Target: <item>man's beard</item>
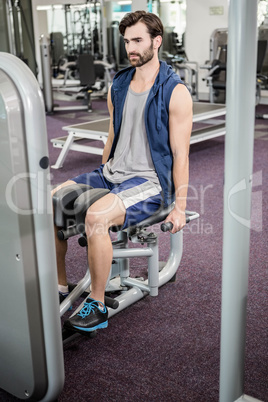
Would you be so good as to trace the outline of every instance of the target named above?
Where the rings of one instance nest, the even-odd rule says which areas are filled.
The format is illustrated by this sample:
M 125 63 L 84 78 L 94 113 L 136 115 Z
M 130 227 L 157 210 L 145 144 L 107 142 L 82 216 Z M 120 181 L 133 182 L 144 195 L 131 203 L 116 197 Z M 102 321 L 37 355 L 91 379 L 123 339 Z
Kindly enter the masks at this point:
M 140 67 L 144 65 L 151 60 L 154 56 L 153 45 L 153 41 L 151 41 L 151 44 L 150 46 L 147 50 L 146 49 L 142 55 L 138 53 L 134 53 L 134 52 L 128 54 L 128 58 L 130 62 L 133 67 Z M 130 56 L 133 55 L 137 56 L 137 59 L 130 59 Z

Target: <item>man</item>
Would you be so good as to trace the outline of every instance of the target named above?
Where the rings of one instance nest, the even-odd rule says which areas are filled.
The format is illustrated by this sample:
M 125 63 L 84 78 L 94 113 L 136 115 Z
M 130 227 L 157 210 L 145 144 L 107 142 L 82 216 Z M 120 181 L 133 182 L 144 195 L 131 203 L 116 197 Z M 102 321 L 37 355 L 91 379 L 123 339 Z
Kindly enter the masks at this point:
M 123 36 L 127 53 L 131 66 L 117 73 L 108 94 L 108 107 L 110 115 L 110 123 L 108 139 L 103 152 L 103 165 L 94 172 L 84 174 L 66 182 L 61 186 L 77 183 L 85 183 L 97 188 L 107 188 L 111 191 L 92 205 L 87 212 L 85 222 L 88 245 L 88 259 L 92 281 L 90 298 L 88 298 L 80 312 L 65 322 L 65 326 L 83 333 L 108 326 L 108 314 L 104 302 L 104 292 L 111 265 L 113 253 L 109 230 L 112 225 L 127 227 L 141 221 L 155 212 L 162 204 L 166 206 L 175 200 L 175 206 L 165 221 L 173 222 L 172 234 L 180 230 L 185 226 L 185 214 L 188 180 L 188 160 L 189 146 L 192 124 L 192 101 L 189 92 L 180 79 L 166 63 L 159 61 L 158 54 L 162 42 L 163 26 L 157 15 L 143 11 L 136 11 L 125 16 L 118 27 Z M 65 269 L 65 256 L 67 249 L 67 241 L 61 241 L 56 238 L 59 290 L 64 296 L 68 290 Z

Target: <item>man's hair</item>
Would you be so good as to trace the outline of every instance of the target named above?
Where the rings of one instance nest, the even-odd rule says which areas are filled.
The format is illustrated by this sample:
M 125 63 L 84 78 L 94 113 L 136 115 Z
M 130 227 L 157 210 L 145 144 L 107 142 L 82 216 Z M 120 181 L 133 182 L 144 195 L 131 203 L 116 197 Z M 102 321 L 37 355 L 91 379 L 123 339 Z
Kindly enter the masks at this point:
M 121 21 L 119 25 L 119 30 L 122 36 L 124 36 L 126 28 L 134 25 L 139 22 L 141 22 L 145 24 L 150 35 L 152 40 L 153 39 L 159 35 L 163 37 L 164 30 L 163 25 L 160 19 L 157 15 L 141 10 L 143 11 L 137 11 L 126 14 Z

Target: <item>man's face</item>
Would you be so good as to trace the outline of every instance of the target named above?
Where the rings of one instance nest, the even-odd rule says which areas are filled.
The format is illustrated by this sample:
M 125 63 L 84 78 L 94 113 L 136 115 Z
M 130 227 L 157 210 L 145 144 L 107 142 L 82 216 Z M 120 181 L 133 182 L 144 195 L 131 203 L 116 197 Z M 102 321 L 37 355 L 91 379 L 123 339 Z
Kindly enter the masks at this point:
M 125 45 L 127 53 L 128 58 L 132 66 L 136 67 L 140 67 L 149 62 L 154 57 L 155 53 L 154 46 L 154 42 L 151 38 L 144 23 L 139 22 L 131 27 L 126 28 L 124 38 Z

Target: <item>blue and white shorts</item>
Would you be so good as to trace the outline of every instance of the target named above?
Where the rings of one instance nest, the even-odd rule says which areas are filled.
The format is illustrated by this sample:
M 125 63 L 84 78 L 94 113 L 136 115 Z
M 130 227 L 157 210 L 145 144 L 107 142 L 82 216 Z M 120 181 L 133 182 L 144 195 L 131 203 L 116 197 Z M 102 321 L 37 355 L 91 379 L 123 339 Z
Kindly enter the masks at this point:
M 123 229 L 135 225 L 154 214 L 163 204 L 162 190 L 161 186 L 143 178 L 139 177 L 135 177 L 122 182 L 123 183 L 112 183 L 105 178 L 103 174 L 103 164 L 99 168 L 89 173 L 82 174 L 77 177 L 70 179 L 77 183 L 86 184 L 91 186 L 94 188 L 100 188 L 109 189 L 111 193 L 116 194 L 122 201 L 126 210 L 125 223 L 124 221 Z

